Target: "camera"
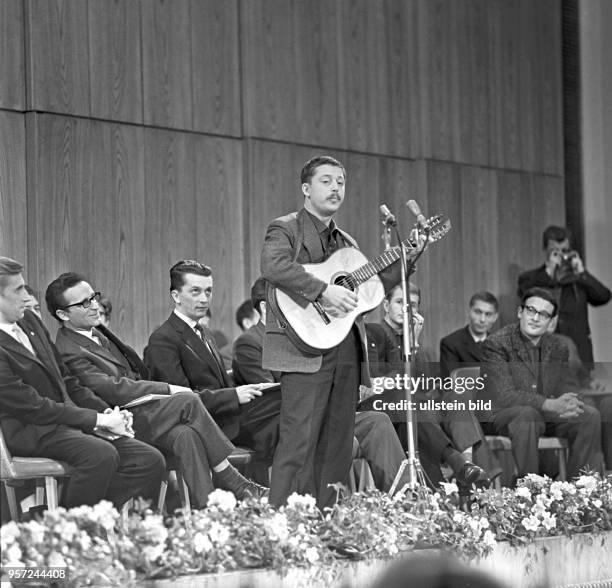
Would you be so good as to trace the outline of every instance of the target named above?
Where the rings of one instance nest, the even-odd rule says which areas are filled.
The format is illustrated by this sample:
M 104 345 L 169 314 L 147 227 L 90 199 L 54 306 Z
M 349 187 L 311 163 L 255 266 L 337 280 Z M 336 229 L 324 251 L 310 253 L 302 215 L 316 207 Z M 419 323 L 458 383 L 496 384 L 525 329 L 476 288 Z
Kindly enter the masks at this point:
M 573 261 L 578 255 L 577 251 L 572 250 L 570 251 L 559 251 L 560 256 L 561 260 L 559 265 L 557 269 L 557 279 L 560 279 L 565 276 L 575 273 L 573 265 Z

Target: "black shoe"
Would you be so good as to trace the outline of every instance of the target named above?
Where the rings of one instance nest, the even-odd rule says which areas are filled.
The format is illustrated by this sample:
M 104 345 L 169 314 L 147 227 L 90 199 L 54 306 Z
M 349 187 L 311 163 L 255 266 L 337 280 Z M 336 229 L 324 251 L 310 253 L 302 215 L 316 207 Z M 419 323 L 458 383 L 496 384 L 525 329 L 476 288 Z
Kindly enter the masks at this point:
M 251 497 L 260 498 L 268 495 L 269 491 L 268 489 L 253 482 L 243 476 L 231 465 L 220 472 L 213 472 L 213 483 L 215 487 L 230 491 L 235 495 L 236 499 L 241 500 Z
M 478 466 L 470 462 L 466 462 L 460 474 L 457 478 L 457 487 L 458 485 L 460 495 L 464 495 L 469 494 L 473 486 L 480 488 L 487 488 L 491 486 L 491 481 L 487 476 L 484 470 Z

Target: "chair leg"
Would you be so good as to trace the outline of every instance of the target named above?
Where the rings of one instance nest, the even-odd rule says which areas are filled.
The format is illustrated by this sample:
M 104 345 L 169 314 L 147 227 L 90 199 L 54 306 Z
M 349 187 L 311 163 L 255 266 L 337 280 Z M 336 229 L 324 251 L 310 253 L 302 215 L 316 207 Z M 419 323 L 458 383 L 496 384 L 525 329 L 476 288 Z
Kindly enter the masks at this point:
M 349 489 L 350 493 L 355 493 L 357 490 L 355 475 L 354 468 L 354 461 L 353 461 L 349 470 Z
M 45 500 L 45 494 L 46 476 L 44 485 L 42 479 L 36 479 L 35 501 L 37 506 L 44 504 Z
M 557 449 L 558 459 L 559 478 L 562 482 L 567 480 L 567 473 L 566 462 L 565 449 Z
M 160 513 L 163 511 L 168 485 L 168 481 L 167 477 L 161 481 L 159 496 L 158 499 L 157 508 Z
M 17 502 L 15 490 L 14 488 L 6 484 L 5 483 L 5 487 L 10 514 L 12 520 L 19 523 L 20 517 L 20 509 Z
M 176 473 L 177 477 L 178 487 L 181 504 L 186 515 L 190 514 L 191 510 L 189 492 L 187 485 L 180 471 L 177 470 Z
M 45 476 L 45 488 L 46 492 L 47 506 L 48 510 L 54 510 L 58 508 L 58 502 L 57 481 L 55 477 L 51 476 Z

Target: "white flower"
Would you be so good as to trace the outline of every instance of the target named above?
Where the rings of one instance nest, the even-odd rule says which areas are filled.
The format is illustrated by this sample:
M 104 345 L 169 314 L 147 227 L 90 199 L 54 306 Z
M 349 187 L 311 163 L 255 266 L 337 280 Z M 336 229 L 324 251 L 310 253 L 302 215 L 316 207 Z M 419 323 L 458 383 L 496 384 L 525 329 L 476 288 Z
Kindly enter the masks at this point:
M 157 544 L 155 545 L 147 545 L 142 548 L 142 553 L 146 560 L 152 562 L 156 561 L 164 552 L 164 544 Z
M 53 552 L 49 554 L 47 561 L 47 565 L 50 567 L 66 567 L 67 563 L 63 556 L 57 552 Z
M 228 540 L 230 536 L 229 529 L 228 531 L 227 527 L 215 521 L 213 521 L 208 532 L 209 537 L 212 542 L 218 545 L 224 545 Z
M 519 497 L 526 498 L 531 498 L 531 494 L 530 490 L 526 487 L 525 486 L 521 486 L 515 490 L 515 495 Z
M 542 516 L 543 515 L 547 512 L 545 507 L 542 503 L 538 501 L 531 509 L 534 515 Z
M 22 552 L 18 545 L 14 544 L 7 549 L 3 551 L 3 566 L 10 567 L 23 567 L 24 565 L 20 560 Z
M 522 524 L 525 528 L 526 529 L 530 531 L 536 531 L 540 525 L 540 522 L 538 518 L 532 515 L 522 520 Z
M 483 537 L 483 541 L 485 545 L 490 546 L 492 547 L 496 545 L 496 541 L 495 536 L 493 532 L 489 530 L 486 530 Z
M 549 531 L 554 528 L 556 527 L 556 516 L 554 515 L 550 515 L 550 513 L 545 513 L 545 514 L 542 519 L 542 525 L 545 529 Z
M 285 541 L 289 535 L 289 530 L 286 516 L 282 513 L 277 513 L 263 524 L 268 531 L 270 539 L 276 541 L 276 540 Z
M 298 494 L 294 492 L 287 499 L 287 506 L 291 508 L 297 509 L 301 507 L 305 508 L 307 510 L 313 510 L 316 506 L 316 499 L 309 494 L 303 495 Z
M 0 527 L 0 544 L 1 552 L 8 548 L 9 544 L 15 541 L 20 535 L 20 529 L 16 522 L 11 521 Z
M 601 508 L 602 504 L 602 501 L 598 499 L 596 499 L 593 501 L 593 505 L 597 508 Z
M 446 496 L 449 496 L 454 493 L 458 493 L 458 486 L 454 483 L 449 483 L 441 482 L 440 484 L 442 487 L 444 491 Z
M 598 482 L 595 477 L 586 475 L 582 475 L 575 481 L 575 485 L 579 487 L 583 487 L 588 489 L 591 491 L 596 490 Z
M 219 510 L 224 511 L 228 511 L 234 509 L 237 503 L 235 496 L 232 492 L 227 491 L 220 489 L 216 489 L 209 495 L 208 500 L 208 507 L 216 506 Z
M 90 516 L 97 522 L 107 529 L 112 529 L 119 517 L 119 514 L 110 501 L 102 500 L 98 504 L 94 505 Z
M 46 529 L 45 526 L 34 520 L 28 522 L 23 524 L 23 528 L 30 532 L 32 544 L 33 542 L 35 544 L 44 542 L 45 533 Z
M 463 522 L 465 518 L 465 516 L 462 512 L 458 511 L 453 514 L 453 522 L 459 524 Z
M 194 536 L 193 541 L 194 549 L 196 553 L 209 552 L 213 547 L 213 546 L 207 535 L 206 535 L 198 531 Z
M 310 546 L 312 547 L 308 547 L 305 551 L 305 556 L 308 562 L 312 564 L 316 563 L 319 559 L 319 554 L 315 547 Z

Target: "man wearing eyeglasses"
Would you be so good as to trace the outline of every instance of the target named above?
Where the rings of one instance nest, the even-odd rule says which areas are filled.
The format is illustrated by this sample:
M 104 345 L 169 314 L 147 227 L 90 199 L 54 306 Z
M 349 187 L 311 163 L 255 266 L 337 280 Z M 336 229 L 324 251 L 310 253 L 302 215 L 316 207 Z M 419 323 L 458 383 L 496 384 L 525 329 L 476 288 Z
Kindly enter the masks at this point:
M 542 238 L 546 259 L 543 265 L 520 275 L 518 281 L 518 294 L 520 298 L 530 288 L 537 286 L 552 289 L 557 294 L 559 305 L 557 332 L 569 336 L 576 344 L 581 359 L 589 371 L 593 368 L 593 353 L 588 316 L 588 305 L 599 306 L 608 303 L 611 297 L 611 291 L 591 274 L 586 269 L 578 252 L 572 249 L 570 242 L 570 232 L 563 227 L 549 226 L 544 232 Z
M 67 489 L 60 500 L 62 505 L 69 508 L 84 504 L 93 505 L 104 499 L 111 500 L 117 508 L 133 496 L 156 498 L 165 469 L 165 460 L 158 450 L 132 438 L 126 415 L 117 409 L 113 409 L 70 374 L 39 318 L 25 308 L 28 296 L 22 274 L 23 266 L 10 258 L 0 257 L 0 417 L 3 433 L 10 451 L 21 457 L 46 457 L 68 463 L 72 469 Z
M 152 381 L 148 371 L 134 350 L 101 324 L 99 315 L 100 296 L 81 275 L 68 271 L 49 283 L 46 293 L 46 300 L 49 311 L 62 325 L 57 334 L 56 344 L 67 366 L 80 381 L 111 406 L 122 406 L 150 394 L 160 396 L 145 403 L 131 408 L 136 436 L 140 439 L 156 446 L 175 459 L 189 488 L 191 500 L 196 508 L 203 508 L 214 486 L 233 491 L 238 500 L 260 492 L 261 488 L 245 479 L 227 460 L 234 447 L 216 424 L 191 388 Z
M 492 402 L 490 419 L 495 432 L 510 437 L 519 477 L 532 473 L 539 473 L 538 440 L 539 436 L 554 436 L 568 438 L 570 449 L 567 469 L 570 477 L 577 476 L 582 468 L 589 467 L 596 468 L 601 462 L 601 439 L 600 414 L 596 409 L 584 403 L 578 392 L 579 384 L 569 368 L 567 347 L 546 331 L 559 310 L 556 299 L 550 290 L 535 287 L 525 291 L 518 309 L 518 323 L 505 326 L 486 339 L 483 346 L 483 375 L 487 384 L 487 396 Z

